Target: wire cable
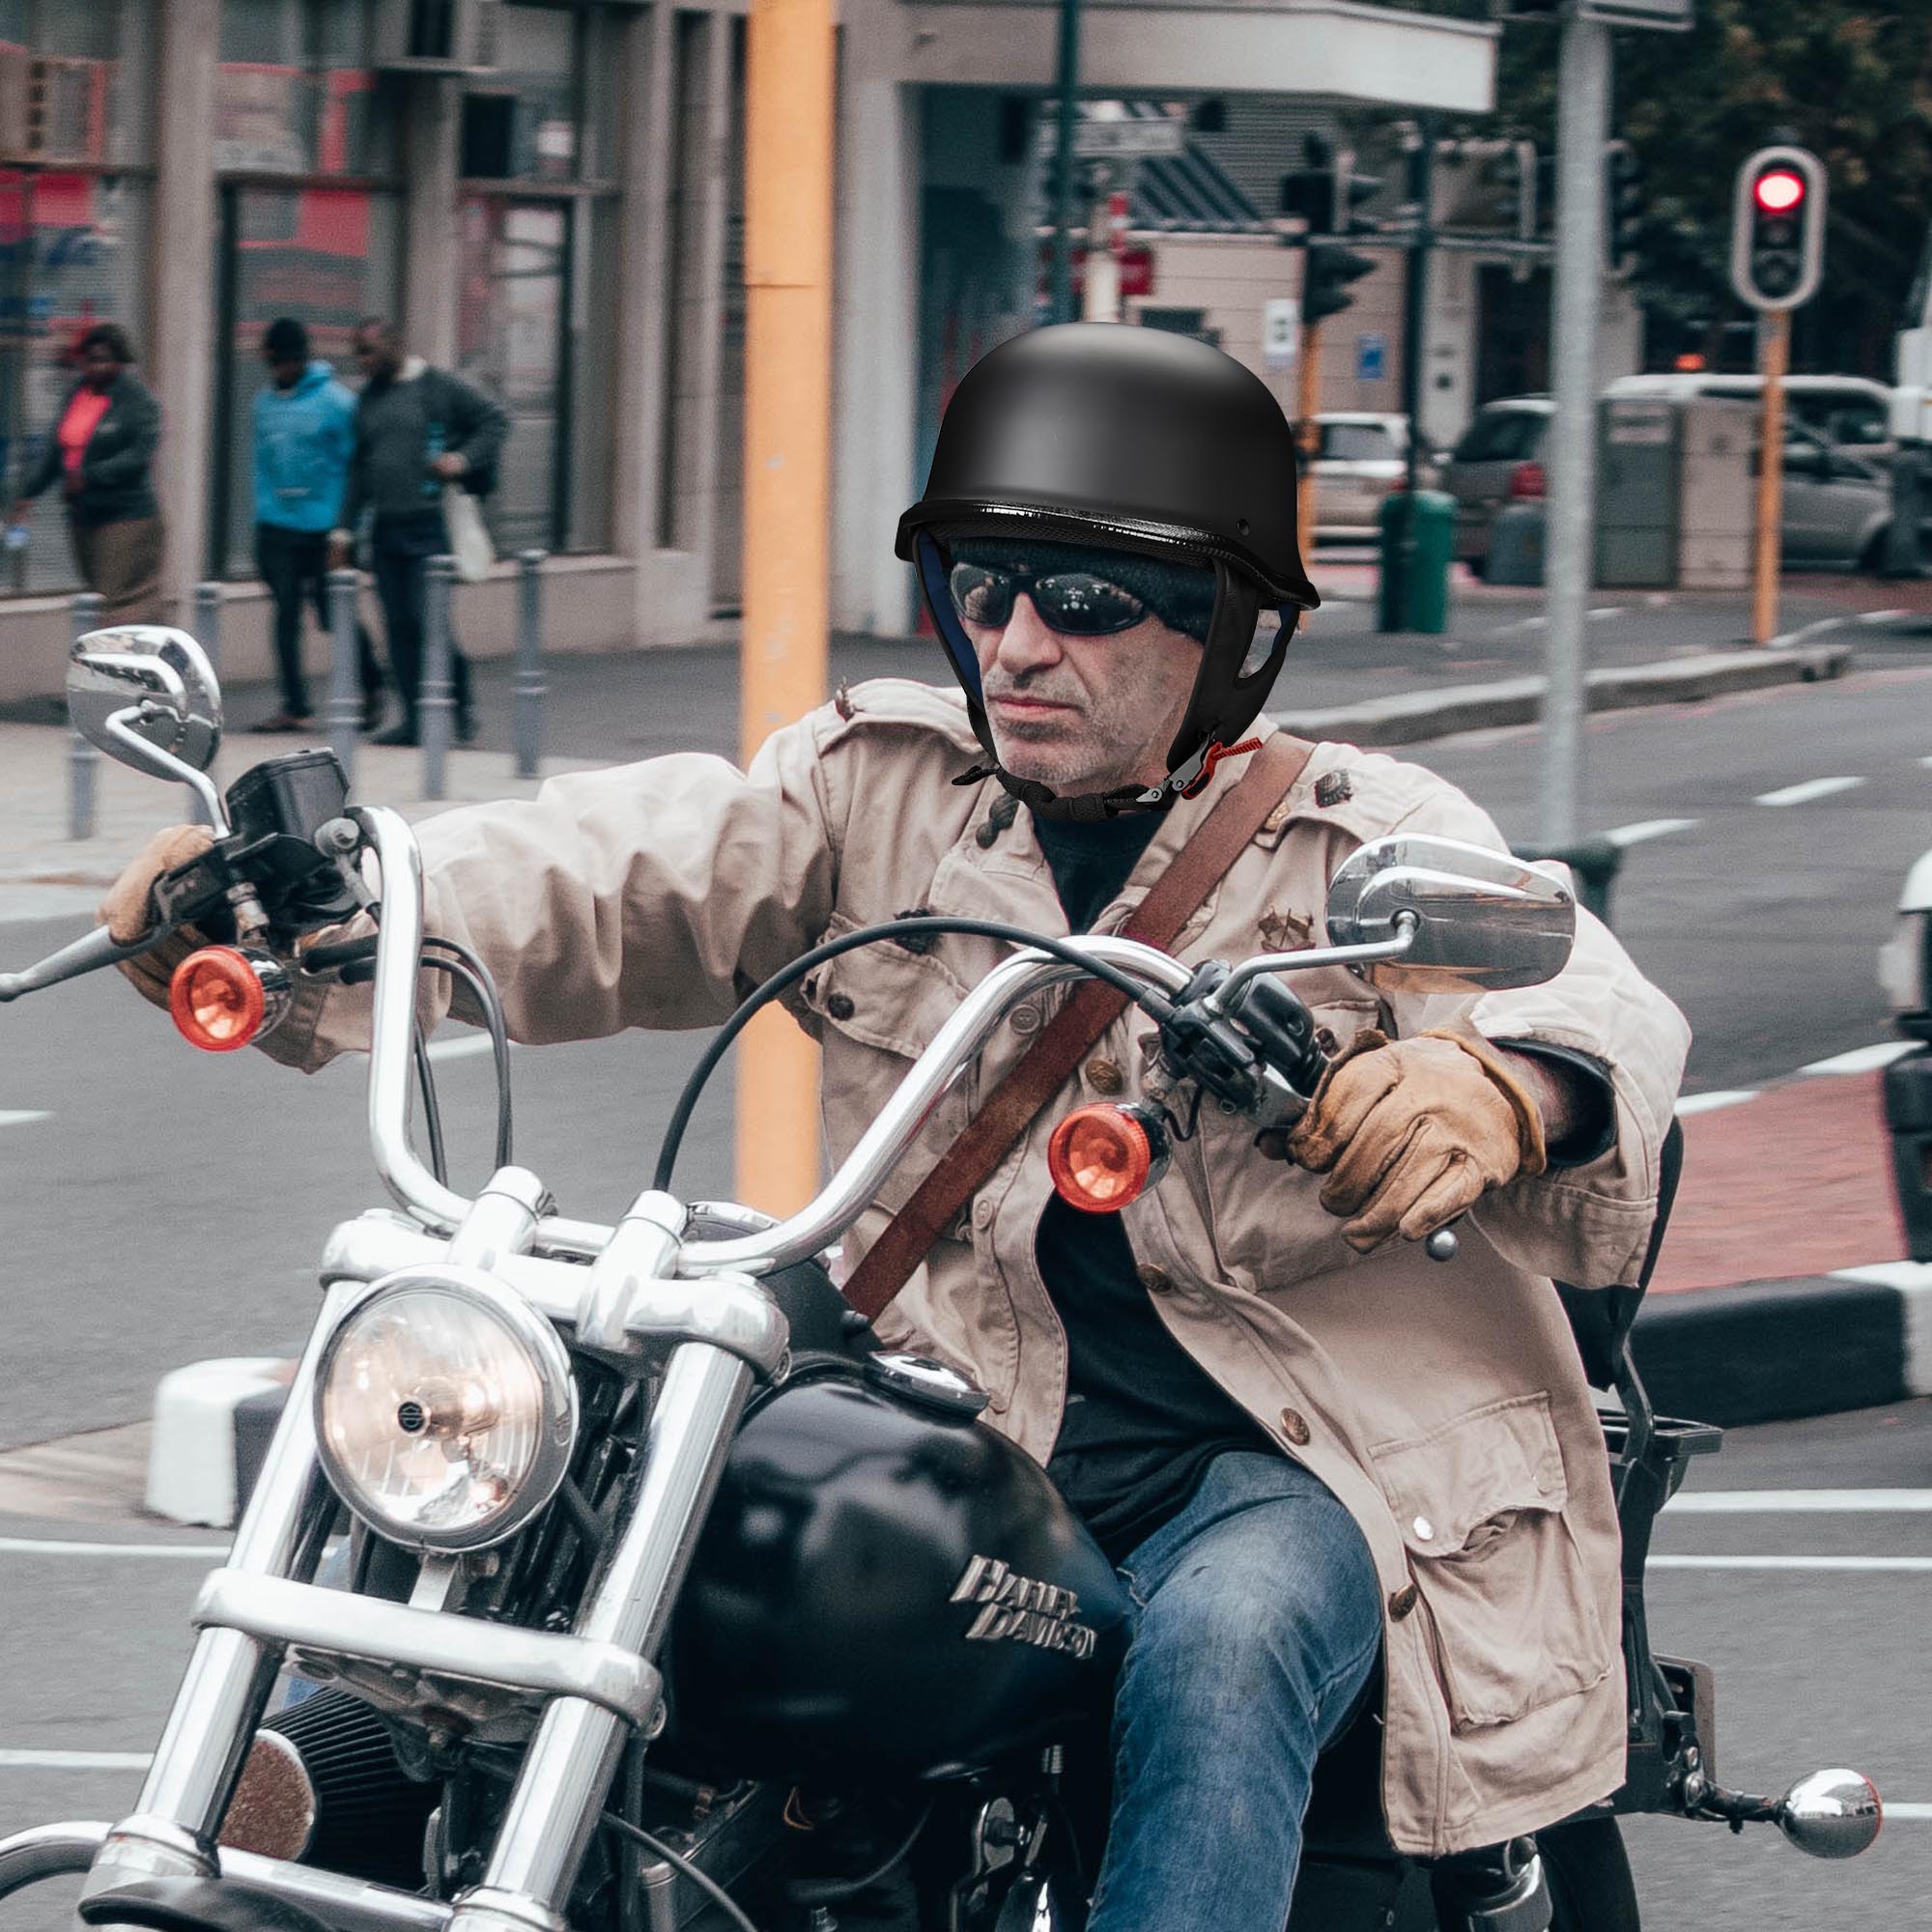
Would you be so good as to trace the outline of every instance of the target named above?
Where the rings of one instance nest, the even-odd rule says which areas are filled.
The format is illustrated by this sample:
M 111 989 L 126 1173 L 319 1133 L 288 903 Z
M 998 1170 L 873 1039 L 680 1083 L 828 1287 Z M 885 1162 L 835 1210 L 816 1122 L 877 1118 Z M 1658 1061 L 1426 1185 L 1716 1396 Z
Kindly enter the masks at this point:
M 660 1148 L 652 1186 L 668 1192 L 681 1142 L 705 1085 L 730 1046 L 755 1013 L 819 964 L 864 946 L 926 934 L 958 933 L 1005 940 L 1073 963 L 1164 1021 L 1173 1009 L 1171 1001 L 1114 966 L 1091 958 L 1068 942 L 1002 923 L 929 914 L 865 927 L 818 945 L 765 980 L 734 1011 L 697 1062 L 679 1095 Z
M 470 991 L 483 1014 L 491 1043 L 497 1089 L 497 1168 L 506 1166 L 512 1161 L 513 1132 L 508 1037 L 498 989 L 487 966 L 475 952 L 461 943 L 439 937 L 425 940 L 424 952 L 446 952 L 450 958 L 425 958 L 425 964 L 447 973 Z
M 419 1023 L 412 1025 L 412 1055 L 423 1104 L 425 1127 L 429 1140 L 432 1172 L 439 1184 L 447 1186 L 446 1164 L 440 1119 L 432 1066 L 428 1057 L 425 1036 Z
M 787 1892 L 796 1903 L 809 1907 L 827 1905 L 851 1897 L 879 1883 L 900 1864 L 910 1853 L 932 1814 L 933 1803 L 929 1801 L 920 1811 L 908 1833 L 885 1860 L 864 1875 L 856 1878 L 796 1881 L 787 1886 Z
M 601 1814 L 602 1825 L 639 1844 L 667 1861 L 685 1878 L 704 1891 L 742 1932 L 760 1932 L 758 1928 L 723 1888 L 696 1865 L 639 1826 L 607 1810 Z

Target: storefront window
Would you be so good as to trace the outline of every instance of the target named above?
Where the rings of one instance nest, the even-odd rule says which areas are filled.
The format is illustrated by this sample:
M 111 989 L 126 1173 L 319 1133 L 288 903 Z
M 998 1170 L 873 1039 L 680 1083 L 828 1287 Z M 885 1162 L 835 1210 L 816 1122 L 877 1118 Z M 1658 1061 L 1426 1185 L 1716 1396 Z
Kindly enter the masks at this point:
M 53 433 L 74 376 L 70 357 L 73 343 L 91 324 L 111 320 L 128 330 L 139 358 L 144 350 L 147 241 L 150 190 L 146 183 L 81 173 L 0 171 L 0 443 L 9 500 L 39 458 L 46 438 Z M 32 520 L 29 544 L 8 552 L 4 585 L 14 592 L 73 588 L 78 582 L 56 500 L 47 497 Z
M 268 380 L 260 353 L 264 331 L 271 321 L 286 315 L 305 324 L 313 356 L 331 361 L 352 384 L 351 339 L 356 323 L 365 314 L 390 312 L 394 306 L 398 214 L 392 197 L 357 188 L 232 185 L 223 192 L 221 247 L 229 267 L 222 294 L 221 339 L 225 345 L 217 410 L 216 447 L 225 457 L 216 466 L 213 566 L 218 576 L 242 577 L 253 571 L 253 408 L 255 396 Z
M 380 151 L 379 121 L 373 110 L 377 77 L 371 66 L 371 17 L 368 0 L 223 0 L 213 148 L 215 167 L 221 171 L 363 175 L 380 171 L 387 157 Z
M 563 184 L 604 181 L 614 173 L 611 129 L 614 116 L 618 24 L 605 9 L 503 5 L 498 17 L 497 65 L 488 77 L 472 82 L 465 98 L 461 171 L 467 179 Z

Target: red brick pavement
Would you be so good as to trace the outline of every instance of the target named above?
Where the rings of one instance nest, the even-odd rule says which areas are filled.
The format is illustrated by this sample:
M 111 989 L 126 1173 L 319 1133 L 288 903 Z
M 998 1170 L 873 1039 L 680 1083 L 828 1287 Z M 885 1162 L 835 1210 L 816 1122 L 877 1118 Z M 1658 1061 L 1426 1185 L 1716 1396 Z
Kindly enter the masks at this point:
M 1879 1073 L 1792 1079 L 1743 1102 L 1685 1118 L 1686 1151 L 1683 1177 L 1652 1292 L 1670 1293 L 1748 1281 L 1804 1277 L 1903 1258 L 1905 1247 L 1890 1179 L 1890 1149 L 1883 1115 Z

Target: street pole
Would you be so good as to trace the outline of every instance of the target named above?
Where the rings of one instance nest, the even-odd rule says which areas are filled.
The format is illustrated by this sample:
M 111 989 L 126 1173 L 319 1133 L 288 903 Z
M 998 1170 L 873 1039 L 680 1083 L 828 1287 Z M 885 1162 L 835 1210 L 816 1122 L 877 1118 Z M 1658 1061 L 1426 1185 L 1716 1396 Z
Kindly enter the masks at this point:
M 1763 380 L 1763 407 L 1760 446 L 1754 558 L 1751 636 L 1754 644 L 1767 645 L 1776 634 L 1778 577 L 1781 531 L 1781 489 L 1785 409 L 1784 383 L 1788 369 L 1791 311 L 1782 309 L 1767 312 L 1760 334 L 1760 369 Z
M 1296 440 L 1299 459 L 1297 478 L 1296 526 L 1299 541 L 1305 553 L 1313 554 L 1316 505 L 1314 466 L 1319 447 L 1319 429 L 1314 418 L 1319 412 L 1321 322 L 1308 320 L 1305 315 L 1308 251 L 1304 250 L 1304 314 L 1301 326 L 1298 369 Z
M 1420 423 L 1430 256 L 1434 242 L 1432 216 L 1435 116 L 1423 115 L 1416 125 L 1406 156 L 1406 197 L 1414 210 L 1406 261 L 1405 311 L 1402 379 L 1403 407 L 1407 422 L 1403 526 L 1398 554 L 1399 596 L 1395 609 L 1407 614 L 1413 591 L 1416 544 Z
M 1070 228 L 1075 176 L 1075 155 L 1081 0 L 1061 0 L 1059 15 L 1056 115 L 1057 138 L 1051 181 L 1053 233 L 1050 290 L 1052 322 L 1059 323 L 1073 320 Z M 1094 253 L 1090 237 L 1089 256 Z
M 746 93 L 746 247 L 747 322 L 741 750 L 747 765 L 770 734 L 824 701 L 828 676 L 830 440 L 835 32 L 833 0 L 753 0 L 749 20 Z M 740 1044 L 736 1116 L 737 1198 L 781 1216 L 804 1205 L 820 1185 L 816 1048 L 776 1006 L 752 1024 Z
M 1593 572 L 1597 341 L 1604 257 L 1603 155 L 1607 129 L 1611 51 L 1609 28 L 1571 10 L 1563 21 L 1558 84 L 1557 196 L 1552 343 L 1554 411 L 1547 529 L 1548 687 L 1543 717 L 1543 839 L 1551 847 L 1572 844 L 1580 837 L 1583 813 L 1586 604 Z

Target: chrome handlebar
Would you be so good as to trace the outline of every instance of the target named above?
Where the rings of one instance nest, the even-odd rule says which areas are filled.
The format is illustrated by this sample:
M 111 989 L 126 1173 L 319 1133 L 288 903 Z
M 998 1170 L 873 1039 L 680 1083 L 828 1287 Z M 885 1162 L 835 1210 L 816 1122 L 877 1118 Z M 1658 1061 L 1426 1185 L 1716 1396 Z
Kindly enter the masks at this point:
M 677 1240 L 667 1272 L 685 1277 L 730 1273 L 763 1275 L 823 1252 L 850 1228 L 908 1149 L 945 1093 L 957 1080 L 1011 1008 L 1035 992 L 1082 977 L 1079 967 L 1058 956 L 1023 950 L 989 973 L 954 1010 L 819 1194 L 794 1215 L 723 1239 Z M 367 1112 L 377 1171 L 396 1202 L 433 1233 L 448 1235 L 462 1224 L 473 1205 L 435 1179 L 415 1155 L 408 1136 L 412 1033 L 424 911 L 420 851 L 408 822 L 388 808 L 363 807 L 354 812 L 381 866 L 383 909 L 375 972 Z M 1112 966 L 1165 995 L 1182 991 L 1193 971 L 1156 948 L 1116 936 L 1086 935 L 1065 942 L 1097 963 Z M 1406 926 L 1387 944 L 1329 948 L 1260 956 L 1238 967 L 1228 985 L 1242 985 L 1264 971 L 1299 971 L 1398 958 L 1411 947 L 1413 929 Z M 603 1224 L 546 1214 L 533 1225 L 529 1248 L 537 1254 L 595 1260 L 610 1245 L 616 1231 Z M 1278 1075 L 1268 1071 L 1264 1080 L 1277 1099 L 1300 1100 Z M 656 1209 L 688 1216 L 683 1206 L 655 1195 Z M 1440 1245 L 1453 1253 L 1453 1235 Z

